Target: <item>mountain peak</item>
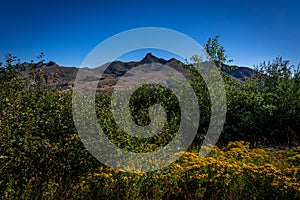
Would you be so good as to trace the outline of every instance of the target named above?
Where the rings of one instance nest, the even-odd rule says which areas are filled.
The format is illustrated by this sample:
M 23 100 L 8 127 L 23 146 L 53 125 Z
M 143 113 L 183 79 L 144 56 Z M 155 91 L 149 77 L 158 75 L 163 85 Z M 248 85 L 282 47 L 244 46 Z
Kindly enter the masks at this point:
M 46 65 L 46 66 L 50 66 L 57 65 L 54 61 L 49 61 Z
M 153 54 L 149 52 L 149 53 L 146 54 L 145 58 L 157 58 L 157 57 L 153 55 Z
M 147 53 L 146 55 L 140 62 L 144 64 L 145 63 L 152 63 L 154 62 L 163 64 L 167 61 L 161 58 L 157 58 L 156 56 L 152 55 L 152 53 Z

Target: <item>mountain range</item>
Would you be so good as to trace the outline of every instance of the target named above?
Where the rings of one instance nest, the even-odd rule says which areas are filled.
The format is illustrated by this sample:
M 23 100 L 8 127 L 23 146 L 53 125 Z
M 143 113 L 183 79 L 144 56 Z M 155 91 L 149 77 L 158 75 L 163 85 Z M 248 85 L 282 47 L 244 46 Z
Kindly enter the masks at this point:
M 121 76 L 122 76 L 128 71 L 140 65 L 148 63 L 158 63 L 169 66 L 178 71 L 186 75 L 186 70 L 184 70 L 180 61 L 174 58 L 167 60 L 155 56 L 148 52 L 144 58 L 139 61 L 132 61 L 128 62 L 116 61 L 106 64 L 108 66 L 101 77 L 96 73 L 104 68 L 99 67 L 92 69 L 88 69 L 95 73 L 91 73 L 91 76 L 88 76 L 86 81 L 99 81 L 97 91 L 103 93 L 110 92 Z M 25 79 L 29 79 L 30 75 L 30 69 L 33 66 L 43 72 L 44 82 L 47 82 L 47 84 L 54 85 L 66 89 L 70 89 L 73 85 L 79 68 L 75 67 L 69 67 L 61 66 L 54 62 L 52 61 L 45 64 L 35 64 L 23 63 L 17 66 L 22 75 Z M 252 69 L 248 67 L 238 67 L 230 70 L 230 66 L 222 64 L 222 70 L 231 76 L 235 80 L 242 83 L 248 78 L 255 76 L 256 72 Z M 125 75 L 130 77 L 130 71 Z

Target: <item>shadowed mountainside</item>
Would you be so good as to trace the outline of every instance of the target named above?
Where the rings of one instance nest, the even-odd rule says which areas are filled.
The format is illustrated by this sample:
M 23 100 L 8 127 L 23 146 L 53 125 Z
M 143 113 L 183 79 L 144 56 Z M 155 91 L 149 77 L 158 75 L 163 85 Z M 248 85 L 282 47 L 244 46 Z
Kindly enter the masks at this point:
M 181 62 L 174 58 L 167 60 L 155 56 L 150 53 L 148 53 L 141 61 L 137 62 L 136 61 L 126 62 L 116 61 L 106 64 L 107 68 L 104 72 L 101 78 L 98 74 L 104 67 L 98 67 L 94 69 L 87 69 L 92 72 L 85 81 L 99 81 L 98 87 L 97 91 L 106 93 L 112 90 L 113 84 L 114 86 L 121 76 L 122 76 L 128 71 L 140 65 L 150 63 L 158 63 L 169 66 L 178 71 L 182 73 L 186 76 L 186 72 L 183 68 Z M 50 62 L 40 66 L 36 64 L 23 63 L 17 66 L 22 75 L 25 79 L 29 79 L 30 75 L 30 69 L 33 65 L 37 69 L 41 69 L 43 73 L 44 81 L 51 85 L 56 85 L 65 89 L 70 88 L 73 86 L 79 68 L 75 67 L 70 67 L 60 66 L 51 60 Z M 228 65 L 223 65 L 223 71 L 229 74 L 235 80 L 240 82 L 244 82 L 247 78 L 255 76 L 255 70 L 247 67 L 237 67 L 236 69 L 230 70 Z M 125 75 L 130 77 L 130 71 Z

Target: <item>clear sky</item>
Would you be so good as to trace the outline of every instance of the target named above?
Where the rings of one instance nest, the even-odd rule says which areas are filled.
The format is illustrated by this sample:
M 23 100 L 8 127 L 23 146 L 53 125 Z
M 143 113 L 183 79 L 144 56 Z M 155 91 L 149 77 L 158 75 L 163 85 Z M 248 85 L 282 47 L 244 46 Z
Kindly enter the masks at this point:
M 35 58 L 40 52 L 44 52 L 46 61 L 52 60 L 63 66 L 79 66 L 90 51 L 102 41 L 120 32 L 130 29 L 142 27 L 162 27 L 172 29 L 183 33 L 194 39 L 202 45 L 206 43 L 207 39 L 217 34 L 221 35 L 220 42 L 225 48 L 228 56 L 234 60 L 234 64 L 252 67 L 255 64 L 265 61 L 272 60 L 279 55 L 295 64 L 300 63 L 300 0 L 266 0 L 247 0 L 225 1 L 216 0 L 194 1 L 185 0 L 181 1 L 170 0 L 152 1 L 145 0 L 133 1 L 122 1 L 110 0 L 106 1 L 78 0 L 18 0 L 0 0 L 0 60 L 3 60 L 5 53 L 11 53 L 17 56 L 23 61 L 29 61 Z M 143 55 L 135 55 L 138 57 Z

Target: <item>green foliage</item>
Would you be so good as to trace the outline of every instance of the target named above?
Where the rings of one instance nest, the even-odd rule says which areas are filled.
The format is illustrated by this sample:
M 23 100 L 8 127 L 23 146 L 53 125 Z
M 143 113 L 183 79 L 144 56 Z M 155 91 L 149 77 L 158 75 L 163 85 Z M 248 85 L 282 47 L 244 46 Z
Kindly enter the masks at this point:
M 17 199 L 22 198 L 31 198 L 42 197 L 41 195 L 47 195 L 46 189 L 48 184 L 59 181 L 62 185 L 71 183 L 78 180 L 78 175 L 91 169 L 91 166 L 100 166 L 85 149 L 80 141 L 76 132 L 72 117 L 71 106 L 71 94 L 60 91 L 55 91 L 45 88 L 33 87 L 35 88 L 26 87 L 24 81 L 18 77 L 18 72 L 13 64 L 15 57 L 8 55 L 6 59 L 5 69 L 5 73 L 1 75 L 0 106 L 0 139 L 1 143 L 0 148 L 1 155 L 0 164 L 0 193 L 2 197 Z M 34 179 L 34 183 L 30 182 Z
M 133 94 L 129 103 L 131 115 L 133 121 L 141 126 L 145 126 L 150 123 L 149 108 L 155 104 L 160 104 L 165 109 L 166 115 L 166 122 L 161 131 L 152 137 L 143 138 L 133 137 L 119 128 L 114 119 L 112 113 L 112 109 L 110 103 L 112 97 L 99 95 L 96 96 L 96 113 L 100 124 L 105 133 L 112 142 L 117 146 L 123 149 L 126 149 L 135 152 L 147 152 L 157 150 L 170 142 L 178 130 L 180 121 L 180 112 L 177 98 L 167 89 L 163 87 L 155 85 L 150 86 L 144 86 L 136 90 Z
M 20 61 L 17 57 L 10 54 L 6 54 L 5 57 L 5 62 L 4 66 L 3 63 L 0 63 L 0 83 L 1 87 L 6 88 L 1 91 L 4 92 L 9 93 L 14 91 L 15 90 L 21 90 L 23 87 L 24 86 L 22 81 L 20 79 L 20 73 L 17 68 L 17 67 L 20 63 Z
M 257 66 L 257 75 L 255 78 L 247 80 L 244 84 L 241 84 L 234 87 L 228 87 L 228 105 L 227 120 L 224 131 L 225 137 L 229 140 L 247 139 L 253 143 L 259 142 L 266 145 L 275 144 L 287 144 L 291 145 L 299 143 L 299 136 L 300 128 L 299 124 L 300 108 L 300 96 L 299 71 L 295 66 L 289 65 L 289 62 L 279 57 L 272 62 L 264 63 Z
M 218 35 L 217 35 L 212 38 L 209 38 L 204 48 L 207 53 L 216 64 L 221 68 L 222 68 L 222 64 L 224 64 L 227 62 L 233 62 L 233 60 L 232 59 L 228 60 L 228 56 L 226 55 L 225 54 L 226 50 L 225 49 L 221 44 L 220 46 L 218 39 L 219 41 L 220 36 Z
M 202 59 L 195 55 L 191 57 L 191 63 L 187 64 L 183 66 L 185 70 L 187 70 L 189 74 L 189 78 L 188 80 L 192 87 L 198 99 L 199 110 L 200 116 L 198 127 L 198 132 L 195 139 L 194 140 L 193 144 L 198 145 L 196 144 L 201 144 L 207 132 L 210 120 L 211 112 L 211 101 L 207 86 L 199 72 L 192 66 L 196 64 L 202 63 Z

